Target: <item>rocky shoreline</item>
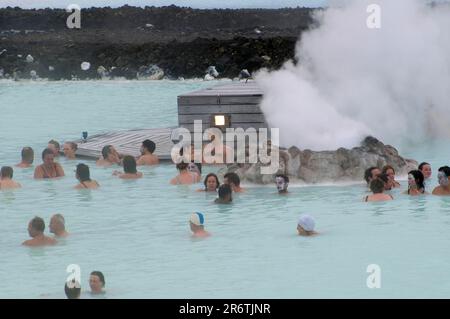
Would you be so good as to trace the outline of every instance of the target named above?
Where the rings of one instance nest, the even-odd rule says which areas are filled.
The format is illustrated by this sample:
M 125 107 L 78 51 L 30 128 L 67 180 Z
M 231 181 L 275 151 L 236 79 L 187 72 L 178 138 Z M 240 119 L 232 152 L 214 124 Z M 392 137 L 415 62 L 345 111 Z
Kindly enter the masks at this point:
M 241 70 L 246 69 L 251 73 L 261 68 L 278 69 L 286 60 L 294 58 L 296 42 L 303 31 L 312 25 L 311 8 L 276 9 L 198 10 L 173 6 L 160 8 L 152 7 L 140 8 L 125 6 L 120 8 L 92 8 L 81 11 L 81 29 L 68 29 L 65 22 L 70 13 L 60 9 L 26 10 L 15 8 L 0 9 L 0 78 L 26 79 L 46 78 L 50 80 L 93 79 L 123 77 L 129 79 L 147 78 L 152 79 L 205 78 L 209 66 L 214 66 L 217 74 L 209 74 L 214 78 L 237 78 Z
M 394 147 L 384 144 L 376 138 L 368 136 L 362 141 L 360 146 L 350 149 L 341 148 L 334 151 L 321 151 L 301 150 L 296 147 L 292 147 L 279 150 L 279 170 L 274 174 L 261 174 L 261 167 L 264 165 L 260 163 L 252 164 L 231 164 L 221 173 L 232 172 L 236 172 L 241 178 L 245 182 L 260 184 L 269 184 L 274 183 L 276 174 L 284 174 L 288 176 L 292 182 L 309 184 L 345 182 L 362 182 L 365 170 L 370 167 L 382 167 L 386 165 L 390 165 L 395 169 L 397 176 L 406 176 L 409 171 L 417 168 L 418 162 L 414 160 L 402 157 Z

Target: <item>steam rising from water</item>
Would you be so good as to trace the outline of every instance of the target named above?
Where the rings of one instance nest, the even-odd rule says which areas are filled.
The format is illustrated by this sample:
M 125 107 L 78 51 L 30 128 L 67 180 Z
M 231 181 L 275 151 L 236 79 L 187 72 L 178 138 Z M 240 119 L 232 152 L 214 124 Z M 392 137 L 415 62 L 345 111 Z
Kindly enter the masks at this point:
M 285 146 L 296 145 L 303 149 L 323 150 L 357 146 L 364 136 L 371 134 L 386 143 L 394 144 L 406 141 L 422 141 L 431 137 L 450 137 L 450 5 L 440 5 L 433 7 L 420 0 L 351 0 L 331 3 L 330 8 L 314 14 L 319 27 L 304 33 L 296 48 L 297 66 L 288 61 L 281 70 L 273 72 L 262 71 L 255 77 L 265 92 L 261 107 L 270 126 L 280 128 L 281 144 Z M 367 6 L 375 2 L 381 6 L 381 29 L 368 29 L 366 22 L 368 17 Z

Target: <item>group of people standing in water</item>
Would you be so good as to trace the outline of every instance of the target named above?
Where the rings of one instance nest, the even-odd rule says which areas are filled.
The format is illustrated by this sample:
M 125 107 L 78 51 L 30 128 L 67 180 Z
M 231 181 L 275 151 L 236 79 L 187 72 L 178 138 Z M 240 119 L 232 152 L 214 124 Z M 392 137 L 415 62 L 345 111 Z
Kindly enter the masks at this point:
M 123 179 L 134 179 L 141 178 L 143 174 L 137 171 L 137 165 L 153 165 L 159 163 L 158 157 L 152 154 L 155 148 L 154 142 L 147 140 L 143 142 L 141 149 L 141 156 L 137 158 L 127 155 L 121 157 L 112 145 L 105 146 L 102 150 L 102 156 L 96 163 L 97 166 L 106 167 L 117 164 L 123 166 L 123 172 L 115 170 L 112 174 Z M 65 173 L 63 168 L 55 159 L 61 155 L 60 144 L 52 139 L 42 153 L 42 163 L 34 168 L 34 179 L 52 179 L 64 177 Z M 73 186 L 78 189 L 94 189 L 100 186 L 98 182 L 91 179 L 88 165 L 81 163 L 76 166 L 76 177 L 80 184 Z M 0 171 L 0 189 L 7 189 L 20 188 L 21 184 L 13 181 L 13 168 L 10 166 L 3 166 Z M 21 154 L 21 162 L 14 166 L 17 168 L 32 168 L 34 160 L 34 150 L 30 147 L 23 147 Z M 68 142 L 64 144 L 63 152 L 66 159 L 71 160 L 77 159 L 75 155 L 77 148 L 77 144 L 73 142 Z
M 437 174 L 438 185 L 432 190 L 430 189 L 432 172 L 431 165 L 426 162 L 422 162 L 417 169 L 408 172 L 408 188 L 402 193 L 411 196 L 416 196 L 430 194 L 430 190 L 433 195 L 442 196 L 450 196 L 450 166 L 443 166 L 438 169 L 438 176 Z M 364 178 L 372 194 L 364 197 L 364 201 L 369 202 L 393 200 L 394 199 L 392 195 L 387 193 L 393 189 L 401 187 L 401 184 L 395 180 L 395 171 L 393 167 L 389 165 L 387 165 L 382 168 L 376 167 L 370 167 L 365 171 Z
M 137 179 L 142 178 L 143 174 L 137 170 L 137 166 L 144 165 L 159 165 L 159 159 L 154 153 L 156 146 L 152 140 L 144 140 L 140 148 L 141 156 L 135 157 L 128 155 L 122 155 L 111 145 L 106 145 L 102 149 L 100 158 L 96 161 L 96 165 L 100 167 L 122 166 L 123 171 L 114 170 L 112 175 L 125 179 Z M 57 179 L 65 176 L 64 168 L 55 160 L 62 153 L 67 160 L 75 160 L 78 146 L 75 142 L 64 142 L 62 152 L 59 143 L 52 139 L 42 153 L 42 163 L 34 168 L 34 179 Z M 216 204 L 230 204 L 233 200 L 233 193 L 241 193 L 246 191 L 241 187 L 239 175 L 233 172 L 224 174 L 223 183 L 219 183 L 219 177 L 213 173 L 207 174 L 203 181 L 203 188 L 196 190 L 200 192 L 208 192 L 217 193 Z M 176 164 L 178 175 L 169 181 L 171 185 L 187 185 L 199 183 L 202 177 L 202 165 L 193 161 L 189 163 L 183 162 Z M 44 235 L 42 230 L 34 224 L 39 223 L 45 228 L 44 220 L 38 218 L 30 221 L 28 230 L 32 240 L 24 242 L 24 245 L 32 246 L 49 245 L 56 243 L 54 239 Z M 83 163 L 78 163 L 75 171 L 78 184 L 73 187 L 79 189 L 95 189 L 101 186 L 96 180 L 91 179 L 89 166 Z M 13 180 L 13 167 L 5 166 L 0 169 L 0 189 L 20 188 L 22 185 Z M 30 147 L 23 147 L 21 154 L 21 162 L 16 165 L 17 168 L 32 168 L 34 160 L 34 150 Z M 274 182 L 280 195 L 288 194 L 289 177 L 280 173 L 275 178 Z M 204 237 L 204 232 L 198 230 L 204 227 L 204 224 L 192 223 L 192 217 L 190 223 L 194 237 Z M 299 231 L 299 234 L 313 235 L 313 230 Z M 299 222 L 298 227 L 302 228 Z M 56 237 L 66 237 L 57 235 Z M 311 228 L 304 225 L 307 229 Z

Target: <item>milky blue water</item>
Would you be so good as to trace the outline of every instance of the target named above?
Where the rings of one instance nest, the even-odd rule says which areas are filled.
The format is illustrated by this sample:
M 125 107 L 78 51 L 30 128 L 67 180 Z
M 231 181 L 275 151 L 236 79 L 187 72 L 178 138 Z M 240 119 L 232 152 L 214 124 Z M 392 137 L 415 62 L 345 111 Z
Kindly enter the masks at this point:
M 62 298 L 67 265 L 78 264 L 81 268 L 82 297 L 87 298 L 89 272 L 100 269 L 106 276 L 106 298 L 351 298 L 450 297 L 450 283 L 447 272 L 450 261 L 450 199 L 430 196 L 411 198 L 400 194 L 406 187 L 394 192 L 395 201 L 383 203 L 365 203 L 361 200 L 366 193 L 364 185 L 291 187 L 289 196 L 278 196 L 272 187 L 248 186 L 248 192 L 235 196 L 232 206 L 213 205 L 214 196 L 195 192 L 200 186 L 170 186 L 167 181 L 176 174 L 175 168 L 168 164 L 142 169 L 145 178 L 135 181 L 124 181 L 110 175 L 114 168 L 96 168 L 93 161 L 85 161 L 91 168 L 91 176 L 100 182 L 101 188 L 94 191 L 77 191 L 72 188 L 76 183 L 73 170 L 79 161 L 59 160 L 68 175 L 61 180 L 37 181 L 32 179 L 32 169 L 15 170 L 15 178 L 23 185 L 23 189 L 0 193 L 0 298 Z M 76 139 L 86 130 L 91 135 L 111 130 L 171 126 L 177 125 L 176 96 L 215 83 L 195 82 L 161 82 L 111 81 L 110 82 L 0 83 L 0 165 L 13 165 L 19 161 L 21 147 L 32 146 L 39 154 L 51 138 L 61 141 Z M 63 213 L 71 236 L 54 247 L 26 248 L 20 244 L 28 238 L 27 222 L 36 215 L 44 218 L 47 225 L 53 213 Z M 435 172 L 439 165 L 449 164 L 450 142 L 430 142 L 425 145 L 399 145 L 401 153 L 419 161 L 426 160 L 432 163 Z M 190 239 L 188 220 L 193 211 L 205 212 L 207 228 L 214 236 L 200 241 Z M 296 236 L 296 222 L 300 212 L 314 216 L 320 236 L 311 238 Z M 367 266 L 375 263 L 381 267 L 381 289 L 367 288 Z M 206 172 L 219 170 L 215 167 L 207 167 Z M 36 163 L 41 163 L 37 154 Z

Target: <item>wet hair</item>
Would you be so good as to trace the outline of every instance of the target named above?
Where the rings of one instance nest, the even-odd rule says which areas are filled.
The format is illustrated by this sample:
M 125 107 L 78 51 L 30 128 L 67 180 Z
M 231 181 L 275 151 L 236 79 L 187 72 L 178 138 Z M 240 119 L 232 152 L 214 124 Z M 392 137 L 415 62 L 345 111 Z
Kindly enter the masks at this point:
M 74 142 L 66 142 L 66 144 L 70 145 L 71 149 L 74 149 L 72 150 L 76 151 L 78 147 L 76 143 Z
M 65 225 L 65 219 L 63 215 L 58 213 L 58 214 L 53 215 L 52 218 L 56 218 L 64 227 Z
M 284 179 L 285 183 L 289 183 L 289 177 L 287 175 L 283 174 L 278 174 L 274 177 L 276 178 L 280 177 Z
M 181 162 L 177 164 L 176 165 L 177 170 L 181 171 L 182 170 L 186 170 L 188 166 L 188 164 L 182 161 L 183 162 Z
M 149 151 L 151 153 L 153 153 L 156 147 L 155 143 L 152 141 L 148 139 L 147 139 L 142 142 L 143 147 Z
M 220 185 L 219 180 L 216 174 L 212 173 L 210 173 L 205 177 L 204 181 L 205 191 L 207 188 L 207 182 L 209 178 L 210 177 L 214 177 L 216 182 L 216 190 L 218 189 Z
M 388 175 L 385 173 L 383 173 L 379 175 L 378 178 L 378 179 L 382 180 L 385 184 L 388 183 L 389 179 Z
M 366 169 L 364 173 L 364 180 L 368 183 L 369 183 L 371 178 L 372 178 L 372 172 L 373 170 L 379 168 L 377 167 L 371 167 L 367 169 Z
M 391 169 L 394 173 L 395 175 L 395 169 L 390 165 L 385 165 L 382 169 L 382 173 L 384 174 L 388 173 L 386 172 Z
M 103 157 L 103 159 L 105 159 L 106 160 L 108 156 L 111 152 L 111 149 L 112 145 L 107 145 L 103 147 L 101 152 Z
M 379 178 L 374 178 L 370 183 L 370 187 L 371 191 L 375 194 L 378 194 L 383 193 L 385 185 L 385 182 Z
M 51 149 L 47 148 L 43 150 L 42 155 L 42 160 L 44 160 L 45 156 L 48 155 L 54 155 L 53 151 Z
M 450 177 L 450 167 L 448 166 L 442 166 L 444 167 L 440 167 L 438 170 L 439 172 L 443 172 L 447 177 Z
M 421 162 L 423 163 L 419 164 L 418 169 L 421 170 L 422 170 L 424 166 L 429 165 L 430 165 L 430 164 L 426 162 Z
M 103 288 L 105 285 L 105 279 L 103 273 L 100 271 L 93 271 L 89 274 L 92 276 L 97 276 L 100 280 L 102 284 Z
M 88 181 L 90 181 L 90 173 L 89 166 L 85 164 L 81 163 L 77 165 L 76 169 L 76 173 L 81 182 Z
M 22 161 L 27 162 L 27 163 L 32 164 L 34 160 L 34 150 L 30 147 L 24 147 L 21 152 Z
M 123 157 L 123 164 L 124 172 L 126 173 L 135 174 L 137 173 L 136 162 L 135 158 L 133 156 L 127 155 Z
M 45 224 L 44 220 L 40 217 L 35 216 L 31 221 L 31 227 L 35 230 L 40 232 L 44 232 L 45 228 Z
M 418 187 L 418 189 L 425 189 L 424 181 L 424 177 L 423 173 L 419 170 L 413 170 L 409 172 L 408 171 L 408 175 L 412 174 Z
M 240 180 L 239 175 L 233 172 L 229 172 L 231 173 L 227 173 L 223 176 L 228 180 L 229 183 L 233 183 L 235 186 L 239 186 L 240 184 Z
M 13 168 L 9 166 L 3 166 L 1 169 L 0 173 L 2 178 L 6 177 L 7 178 L 12 178 L 13 176 Z
M 227 184 L 223 184 L 219 187 L 218 191 L 218 195 L 220 199 L 225 199 L 226 196 L 230 196 L 231 199 L 232 190 L 231 187 Z
M 59 142 L 56 142 L 58 141 L 51 139 L 53 140 L 51 140 L 47 143 L 50 144 L 54 145 L 56 149 L 60 150 L 60 146 Z
M 68 282 L 65 283 L 65 285 L 64 290 L 67 298 L 70 299 L 78 299 L 80 296 L 81 292 L 81 288 L 79 283 L 74 280 L 72 280 L 73 287 L 71 289 L 68 285 Z

